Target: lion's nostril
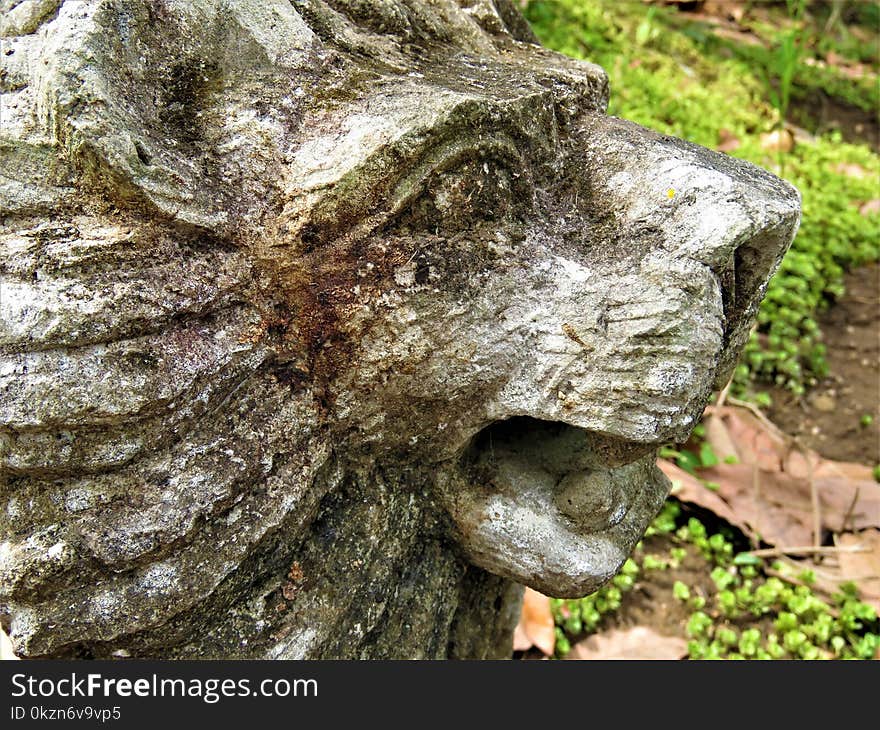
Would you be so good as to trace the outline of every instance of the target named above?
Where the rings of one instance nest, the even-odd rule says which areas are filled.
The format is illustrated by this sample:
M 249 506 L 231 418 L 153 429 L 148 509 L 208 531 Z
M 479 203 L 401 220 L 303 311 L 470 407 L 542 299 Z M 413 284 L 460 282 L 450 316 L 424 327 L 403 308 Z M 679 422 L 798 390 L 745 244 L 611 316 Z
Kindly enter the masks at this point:
M 724 266 L 713 269 L 719 284 L 721 291 L 723 313 L 726 321 L 730 321 L 735 314 L 737 302 L 736 296 L 737 286 L 736 259 L 736 253 L 726 263 Z
M 716 376 L 713 387 L 719 388 L 724 386 L 729 378 L 749 334 L 750 328 L 769 281 L 779 264 L 793 235 L 794 226 L 790 218 L 781 217 L 774 225 L 767 225 L 738 245 L 733 253 L 723 265 L 713 268 L 721 290 L 724 321 L 724 350 L 716 370 Z
M 731 254 L 724 261 L 712 266 L 712 270 L 717 279 L 721 292 L 723 312 L 728 333 L 740 326 L 752 317 L 759 304 L 767 283 L 777 266 L 786 248 L 787 239 L 776 227 L 767 227 L 739 244 Z
M 785 249 L 777 234 L 767 235 L 767 232 L 763 232 L 737 248 L 734 254 L 734 304 L 737 311 L 749 310 L 753 302 L 757 304 L 763 289 L 778 264 Z

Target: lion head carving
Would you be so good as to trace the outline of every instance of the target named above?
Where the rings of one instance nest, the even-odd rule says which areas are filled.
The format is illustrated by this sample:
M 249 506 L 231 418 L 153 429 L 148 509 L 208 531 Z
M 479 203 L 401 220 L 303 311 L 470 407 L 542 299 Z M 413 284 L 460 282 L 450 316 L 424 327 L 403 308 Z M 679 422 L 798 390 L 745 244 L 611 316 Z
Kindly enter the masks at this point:
M 667 483 L 653 464 L 657 445 L 689 433 L 713 388 L 727 382 L 765 288 L 799 224 L 799 196 L 791 186 L 754 166 L 604 115 L 609 87 L 602 69 L 543 50 L 508 0 L 233 0 L 220 4 L 205 0 L 23 1 L 5 8 L 0 163 L 0 458 L 0 611 L 19 653 L 29 656 L 493 656 L 505 653 L 521 583 L 560 597 L 591 593 L 616 572 L 666 497 Z

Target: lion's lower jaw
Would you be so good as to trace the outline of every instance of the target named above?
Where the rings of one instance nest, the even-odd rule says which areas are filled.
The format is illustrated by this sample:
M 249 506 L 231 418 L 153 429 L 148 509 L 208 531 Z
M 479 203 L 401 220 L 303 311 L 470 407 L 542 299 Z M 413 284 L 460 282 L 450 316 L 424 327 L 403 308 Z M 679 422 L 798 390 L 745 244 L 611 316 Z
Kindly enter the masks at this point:
M 581 597 L 594 592 L 617 573 L 661 507 L 668 493 L 669 481 L 656 467 L 653 453 L 624 466 L 576 475 L 579 481 L 605 484 L 608 494 L 586 493 L 596 504 L 573 504 L 566 494 L 587 491 L 581 483 L 568 493 L 565 488 L 567 477 L 557 480 L 551 475 L 513 460 L 508 470 L 502 465 L 490 488 L 483 491 L 458 489 L 447 483 L 448 507 L 455 523 L 459 540 L 472 563 L 490 572 L 527 585 L 547 595 L 558 597 Z M 506 472 L 518 476 L 510 480 L 504 478 Z M 608 504 L 608 510 L 601 507 L 603 501 Z

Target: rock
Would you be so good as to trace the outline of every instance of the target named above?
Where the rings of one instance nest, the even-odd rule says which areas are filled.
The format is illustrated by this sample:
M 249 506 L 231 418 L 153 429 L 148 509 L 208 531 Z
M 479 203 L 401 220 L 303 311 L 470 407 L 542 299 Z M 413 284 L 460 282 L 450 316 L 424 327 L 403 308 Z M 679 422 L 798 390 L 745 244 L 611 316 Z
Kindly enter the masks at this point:
M 789 152 L 793 149 L 795 140 L 794 135 L 787 129 L 780 129 L 765 133 L 760 135 L 760 143 L 762 148 L 767 151 L 784 152 Z
M 20 657 L 291 658 L 508 657 L 524 584 L 550 595 L 585 595 L 614 575 L 664 500 L 668 484 L 652 463 L 657 445 L 686 436 L 714 388 L 728 380 L 766 286 L 800 222 L 799 195 L 789 184 L 748 164 L 604 115 L 609 89 L 602 69 L 543 50 L 510 0 L 470 3 L 387 0 L 299 0 L 34 2 L 4 21 L 0 191 L 0 464 L 0 617 Z
M 820 393 L 811 398 L 811 405 L 817 410 L 821 412 L 832 412 L 837 408 L 836 400 L 833 396 L 827 393 Z

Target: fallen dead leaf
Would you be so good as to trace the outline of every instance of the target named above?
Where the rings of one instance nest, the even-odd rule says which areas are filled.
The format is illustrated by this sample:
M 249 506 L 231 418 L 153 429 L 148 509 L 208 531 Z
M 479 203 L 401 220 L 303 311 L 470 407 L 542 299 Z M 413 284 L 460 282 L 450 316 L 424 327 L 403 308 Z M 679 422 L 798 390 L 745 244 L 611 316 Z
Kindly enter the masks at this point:
M 780 472 L 767 472 L 748 464 L 721 465 L 701 470 L 701 476 L 720 485 L 717 494 L 730 508 L 736 516 L 736 523 L 745 525 L 768 544 L 782 547 L 803 546 L 812 544 L 813 514 L 809 480 L 790 476 Z M 833 532 L 840 531 L 851 504 L 856 503 L 847 521 L 858 529 L 880 523 L 880 484 L 842 479 L 814 478 L 819 497 L 821 524 L 824 529 Z
M 760 144 L 763 149 L 768 151 L 787 152 L 792 151 L 794 144 L 794 137 L 791 132 L 786 129 L 781 129 L 759 135 Z
M 731 22 L 725 19 L 720 18 L 698 13 L 693 13 L 689 16 L 713 26 L 713 33 L 717 36 L 724 39 L 732 41 L 738 44 L 767 47 L 767 43 L 754 33 L 746 28 L 740 26 L 735 22 Z
M 826 56 L 825 61 L 828 65 L 836 68 L 847 77 L 853 79 L 858 79 L 863 77 L 867 70 L 865 65 L 853 59 L 847 58 L 833 51 L 829 51 Z
M 834 66 L 845 66 L 850 64 L 850 60 L 843 56 L 832 50 L 826 54 L 825 60 L 827 64 Z
M 723 152 L 730 152 L 735 150 L 741 146 L 741 142 L 739 138 L 734 135 L 731 131 L 725 128 L 720 128 L 718 134 L 718 143 L 716 146 L 716 150 Z
M 726 406 L 720 407 L 710 406 L 707 410 L 705 416 L 717 421 L 713 431 L 722 427 L 726 430 L 727 436 L 737 453 L 738 458 L 742 463 L 751 464 L 757 463 L 763 470 L 780 470 L 782 466 L 782 455 L 790 450 L 785 435 L 780 431 L 771 430 L 749 411 L 741 408 Z
M 584 640 L 574 645 L 565 658 L 577 660 L 680 660 L 687 656 L 687 642 L 684 638 L 663 636 L 646 627 L 637 626 L 631 629 L 621 630 L 613 629 L 604 633 L 593 634 Z
M 871 605 L 880 613 L 880 531 L 873 529 L 868 529 L 857 534 L 846 533 L 835 536 L 835 544 L 841 547 L 847 547 L 859 545 L 869 550 L 865 552 L 841 552 L 838 556 L 842 578 L 846 581 L 851 581 L 857 584 L 861 600 Z
M 712 407 L 706 410 L 713 428 L 706 435 L 724 451 L 734 451 L 740 461 L 734 464 L 720 463 L 713 467 L 700 469 L 698 479 L 668 462 L 658 461 L 658 465 L 676 485 L 671 494 L 679 500 L 701 506 L 741 529 L 746 535 L 780 547 L 806 546 L 813 542 L 813 514 L 810 483 L 810 472 L 819 497 L 821 524 L 824 529 L 834 533 L 880 527 L 880 485 L 873 478 L 871 468 L 863 464 L 827 460 L 810 450 L 800 450 L 780 432 L 774 431 L 746 409 L 731 406 Z M 717 491 L 708 490 L 699 479 L 717 483 Z
M 551 656 L 555 649 L 555 625 L 548 597 L 526 586 L 520 618 L 514 632 L 513 650 L 518 651 L 526 651 L 534 646 L 547 656 Z
M 786 127 L 793 134 L 795 144 L 805 144 L 803 143 L 811 144 L 817 142 L 817 137 L 802 127 L 787 123 Z
M 880 213 L 880 199 L 872 199 L 862 203 L 859 207 L 858 212 L 863 216 Z
M 663 459 L 658 459 L 657 465 L 670 480 L 673 486 L 670 494 L 678 500 L 706 508 L 729 523 L 738 527 L 747 534 L 752 534 L 748 524 L 740 520 L 728 504 L 714 492 L 709 489 L 698 479 L 671 462 Z
M 731 458 L 740 461 L 740 455 L 737 450 L 736 446 L 720 416 L 709 413 L 704 416 L 703 420 L 703 424 L 705 428 L 705 440 L 711 446 L 714 453 L 720 461 Z
M 831 168 L 835 173 L 857 179 L 863 179 L 869 175 L 868 171 L 861 166 L 855 163 L 840 162 Z
M 702 6 L 702 11 L 707 14 L 719 16 L 733 21 L 739 24 L 743 19 L 746 12 L 746 4 L 742 2 L 736 2 L 732 0 L 705 0 Z
M 851 79 L 856 80 L 863 78 L 868 74 L 869 67 L 861 63 L 857 63 L 847 67 L 842 67 L 841 70 L 844 75 Z

